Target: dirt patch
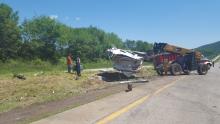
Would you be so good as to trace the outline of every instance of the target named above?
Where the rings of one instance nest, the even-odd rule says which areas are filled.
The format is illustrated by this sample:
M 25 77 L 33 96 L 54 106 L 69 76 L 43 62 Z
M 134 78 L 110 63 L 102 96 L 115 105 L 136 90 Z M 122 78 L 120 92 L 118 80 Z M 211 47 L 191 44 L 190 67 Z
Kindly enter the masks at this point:
M 105 86 L 104 82 L 100 80 L 97 80 L 97 76 L 95 74 L 91 73 L 83 73 L 83 75 L 78 79 L 80 80 L 75 80 L 75 75 L 73 74 L 61 73 L 53 74 L 47 74 L 39 76 L 30 75 L 30 74 L 26 76 L 27 78 L 26 80 L 22 80 L 15 78 L 9 77 L 5 77 L 1 78 L 0 83 L 0 112 L 6 112 L 12 109 L 19 107 L 24 107 L 37 103 L 43 103 L 60 99 L 68 98 L 68 97 L 77 95 L 83 93 L 85 93 L 87 90 L 100 88 Z
M 121 81 L 125 80 L 134 79 L 135 77 L 134 76 L 130 77 L 126 77 L 123 73 L 117 72 L 111 71 L 113 72 L 102 72 L 96 75 L 101 76 L 102 80 L 109 82 Z
M 27 107 L 23 108 L 17 108 L 7 112 L 3 113 L 0 114 L 0 124 L 4 124 L 25 123 L 29 123 L 54 114 L 59 113 L 66 110 L 94 101 L 105 97 L 115 93 L 124 92 L 127 90 L 127 85 L 125 84 L 112 84 L 114 85 L 109 85 L 105 87 L 97 89 L 93 89 L 89 90 L 85 93 L 75 96 L 61 100 L 48 102 L 44 103 L 33 104 Z M 152 76 L 150 80 L 154 80 L 158 77 L 155 76 Z M 136 87 L 144 84 L 134 84 L 133 87 Z
M 24 91 L 26 93 L 27 89 L 25 88 L 31 89 L 26 85 L 30 82 L 32 82 L 31 85 L 34 85 L 30 88 L 34 88 L 39 85 L 41 85 L 45 87 L 51 86 L 48 84 L 53 84 L 52 86 L 55 84 L 56 87 L 51 88 L 55 88 L 63 86 L 61 91 L 60 92 L 64 93 L 68 91 L 69 96 L 62 99 L 57 99 L 47 102 L 40 103 L 36 103 L 26 106 L 22 107 L 18 107 L 7 112 L 0 113 L 0 124 L 4 124 L 25 123 L 29 123 L 63 111 L 94 101 L 112 94 L 118 93 L 127 90 L 127 85 L 125 84 L 114 84 L 106 82 L 102 82 L 104 81 L 99 79 L 104 77 L 105 81 L 112 81 L 127 80 L 129 79 L 125 76 L 121 74 L 108 72 L 109 73 L 100 73 L 97 77 L 97 73 L 91 74 L 93 75 L 88 74 L 83 77 L 78 81 L 73 81 L 73 77 L 69 75 L 64 75 L 66 76 L 63 80 L 63 73 L 61 77 L 59 76 L 55 76 L 51 78 L 54 80 L 50 80 L 48 79 L 52 77 L 51 76 L 45 76 L 44 78 L 40 78 L 41 80 L 33 82 L 32 80 L 33 79 L 28 79 L 24 82 L 20 81 L 12 81 L 11 83 L 11 87 L 13 90 L 14 85 L 24 88 L 20 90 Z M 78 94 L 71 96 L 72 92 L 76 92 L 71 90 L 80 90 L 79 88 L 84 91 Z M 49 93 L 45 92 L 45 94 L 53 94 L 54 90 L 56 95 L 56 90 L 52 89 Z M 154 80 L 155 76 L 150 75 L 147 79 Z M 133 87 L 135 87 L 139 85 L 144 85 L 142 84 L 134 84 Z M 145 71 L 142 75 L 146 75 Z M 6 81 L 2 84 L 7 84 Z M 58 82 L 60 81 L 64 81 L 62 83 Z M 29 92 L 33 93 L 32 89 L 31 91 Z M 3 86 L 1 87 L 0 85 L 0 88 L 3 88 Z M 48 82 L 48 80 L 51 82 L 51 83 Z M 37 90 L 36 93 L 38 93 Z M 135 77 L 130 77 L 133 78 Z M 77 86 L 79 85 L 80 87 Z M 21 93 L 24 94 L 23 92 Z
M 87 93 L 82 94 L 78 96 L 76 96 L 62 100 L 49 102 L 40 104 L 34 104 L 29 106 L 25 108 L 17 108 L 12 110 L 8 112 L 2 113 L 0 115 L 0 124 L 5 124 L 24 123 L 28 123 L 32 121 L 37 120 L 44 117 L 48 116 L 52 114 L 58 113 L 67 109 L 71 108 L 84 104 L 91 102 L 109 95 L 112 94 L 127 90 L 126 89 L 126 86 L 122 84 L 117 84 L 119 85 L 114 85 L 110 86 L 100 89 L 93 90 L 87 91 Z

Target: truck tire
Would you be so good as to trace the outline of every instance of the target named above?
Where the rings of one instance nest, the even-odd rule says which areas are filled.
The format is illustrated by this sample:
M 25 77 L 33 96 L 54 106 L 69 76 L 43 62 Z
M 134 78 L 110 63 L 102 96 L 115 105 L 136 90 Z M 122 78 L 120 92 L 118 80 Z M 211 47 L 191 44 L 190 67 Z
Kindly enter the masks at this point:
M 207 64 L 207 69 L 210 70 L 211 66 L 211 64 Z
M 200 64 L 197 71 L 199 75 L 206 75 L 208 71 L 208 69 L 207 65 L 203 64 Z
M 175 76 L 178 75 L 180 75 L 182 71 L 181 65 L 177 63 L 175 63 L 171 65 L 171 74 Z

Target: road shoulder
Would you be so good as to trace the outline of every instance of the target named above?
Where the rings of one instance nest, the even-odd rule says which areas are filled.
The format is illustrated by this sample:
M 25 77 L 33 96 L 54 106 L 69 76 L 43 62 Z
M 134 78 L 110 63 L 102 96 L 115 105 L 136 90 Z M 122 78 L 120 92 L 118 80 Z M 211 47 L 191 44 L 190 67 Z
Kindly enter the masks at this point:
M 33 123 L 36 124 L 46 124 L 51 123 L 55 124 L 62 123 L 70 123 L 75 122 L 84 124 L 89 123 L 94 123 L 104 117 L 108 115 L 133 102 L 148 94 L 150 94 L 155 91 L 159 88 L 172 82 L 179 78 L 178 77 L 168 76 L 166 77 L 162 77 L 161 79 L 157 79 L 148 83 L 141 85 L 135 87 L 132 92 L 124 92 L 117 93 L 87 104 L 66 111 L 49 117 Z

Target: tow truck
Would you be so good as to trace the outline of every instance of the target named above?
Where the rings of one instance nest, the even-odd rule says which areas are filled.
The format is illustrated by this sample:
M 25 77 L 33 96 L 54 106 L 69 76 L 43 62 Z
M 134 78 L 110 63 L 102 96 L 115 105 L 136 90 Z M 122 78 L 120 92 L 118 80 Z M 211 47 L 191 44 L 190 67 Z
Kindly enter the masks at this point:
M 197 71 L 199 75 L 206 75 L 212 64 L 208 59 L 204 59 L 204 57 L 201 52 L 192 49 L 188 49 L 172 45 L 171 45 L 167 43 L 155 43 L 153 47 L 154 56 L 153 61 L 154 67 L 157 73 L 160 75 L 168 74 L 169 73 L 173 75 L 178 75 L 183 74 L 183 73 L 188 75 L 192 71 Z

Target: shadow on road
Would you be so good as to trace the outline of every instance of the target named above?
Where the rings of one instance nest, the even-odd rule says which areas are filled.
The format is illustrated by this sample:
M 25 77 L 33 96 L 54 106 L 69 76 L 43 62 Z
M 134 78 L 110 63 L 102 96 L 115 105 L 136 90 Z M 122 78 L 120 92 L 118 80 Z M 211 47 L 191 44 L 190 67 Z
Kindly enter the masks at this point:
M 102 81 L 103 80 L 107 82 L 121 81 L 125 81 L 131 79 L 135 79 L 135 76 L 127 77 L 122 73 L 118 72 L 102 72 L 97 75 L 102 77 Z

